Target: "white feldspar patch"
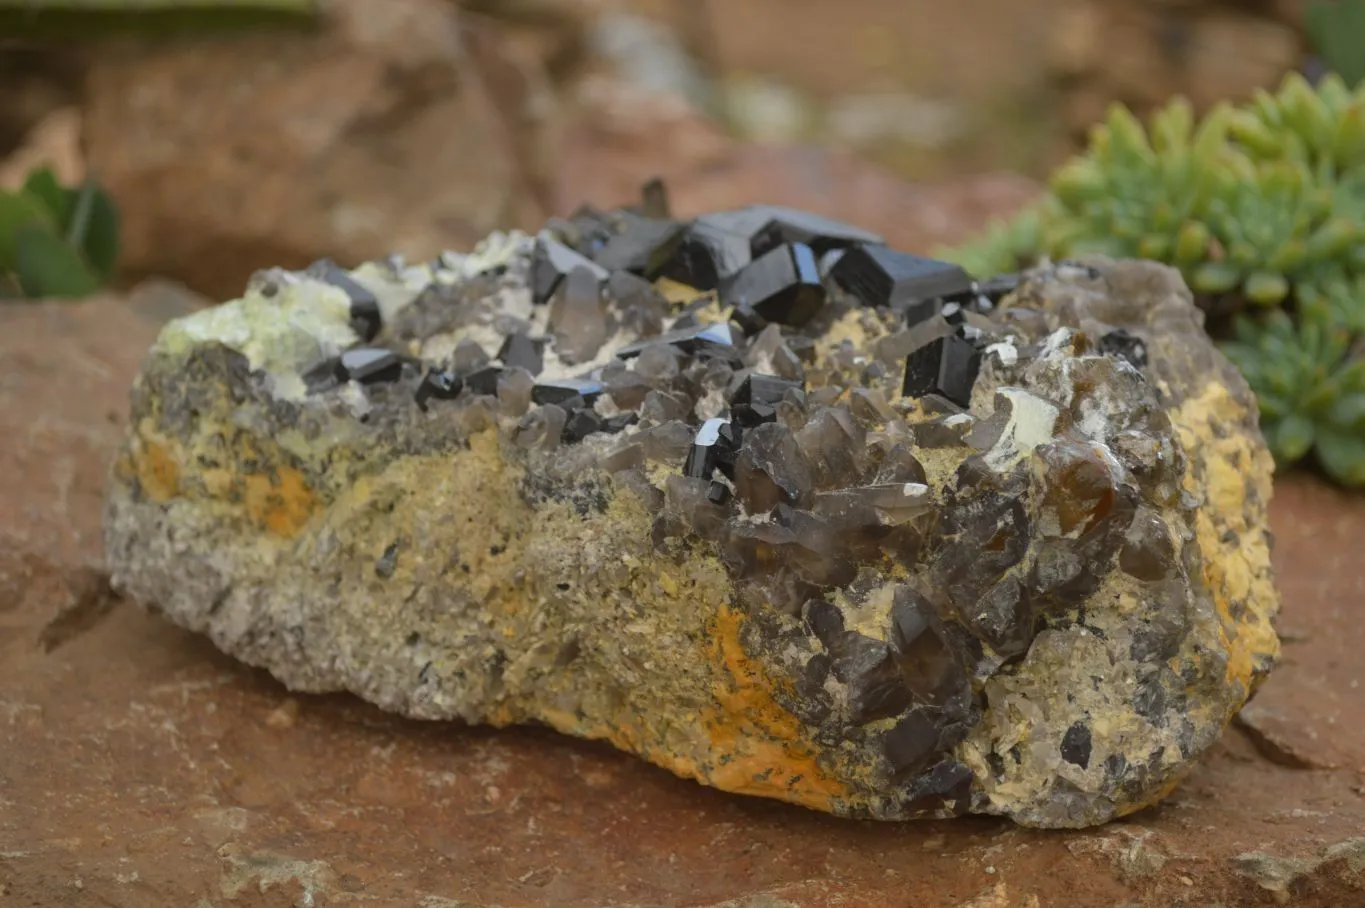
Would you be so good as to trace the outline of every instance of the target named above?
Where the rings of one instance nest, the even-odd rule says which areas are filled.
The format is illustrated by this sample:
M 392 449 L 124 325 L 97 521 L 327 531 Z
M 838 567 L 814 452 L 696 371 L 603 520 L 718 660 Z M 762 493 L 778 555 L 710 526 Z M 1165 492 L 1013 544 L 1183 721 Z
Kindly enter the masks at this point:
M 996 391 L 1010 402 L 1010 416 L 997 442 L 985 456 L 986 463 L 997 472 L 1007 472 L 1039 446 L 1048 443 L 1054 437 L 1060 412 L 1056 406 L 1020 388 L 1006 387 Z
M 1009 340 L 1004 341 L 987 346 L 985 352 L 997 356 L 1003 366 L 1011 367 L 1017 364 L 1019 355 L 1017 349 Z
M 438 279 L 439 274 L 426 265 L 391 267 L 381 263 L 366 262 L 349 273 L 355 281 L 375 295 L 384 323 L 388 324 L 425 289 Z
M 638 339 L 634 334 L 618 330 L 604 342 L 597 355 L 591 360 L 576 364 L 570 365 L 561 361 L 555 352 L 553 344 L 549 345 L 545 351 L 543 359 L 543 370 L 537 378 L 543 381 L 582 376 L 605 366 L 616 357 L 616 351 Z M 549 307 L 539 307 L 545 310 Z
M 517 229 L 507 232 L 495 231 L 479 242 L 469 254 L 463 255 L 446 253 L 442 260 L 459 273 L 460 277 L 467 279 L 498 267 L 510 267 L 517 258 L 531 259 L 535 244 L 533 238 Z

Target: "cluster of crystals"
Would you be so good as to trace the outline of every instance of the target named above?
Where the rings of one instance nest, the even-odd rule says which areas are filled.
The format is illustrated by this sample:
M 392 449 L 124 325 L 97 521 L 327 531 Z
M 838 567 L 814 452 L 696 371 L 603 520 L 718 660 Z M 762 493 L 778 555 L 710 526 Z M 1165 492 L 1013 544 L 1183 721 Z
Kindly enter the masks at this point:
M 531 456 L 576 445 L 575 469 L 596 467 L 644 497 L 655 514 L 656 546 L 711 544 L 732 574 L 749 613 L 778 615 L 822 650 L 800 667 L 794 711 L 847 732 L 881 722 L 884 753 L 896 773 L 918 775 L 925 797 L 945 798 L 965 784 L 962 768 L 935 761 L 966 733 L 972 713 L 971 676 L 1025 651 L 1044 612 L 1076 607 L 1095 589 L 1107 562 L 1144 581 L 1166 581 L 1176 560 L 1164 526 L 1133 489 L 1173 496 L 1175 457 L 1161 413 L 1107 406 L 1101 419 L 1108 448 L 1064 430 L 1096 419 L 1075 391 L 1140 382 L 1147 351 L 1141 340 L 1119 329 L 1090 340 L 1078 334 L 1062 357 L 1087 357 L 1052 401 L 1018 388 L 997 389 L 988 419 L 969 412 L 984 357 L 992 355 L 1024 385 L 1050 381 L 1027 370 L 1056 344 L 1036 310 L 1009 307 L 1013 275 L 977 282 L 956 266 L 890 249 L 876 235 L 814 214 L 759 205 L 683 221 L 670 218 L 661 185 L 653 184 L 640 205 L 604 213 L 590 208 L 550 222 L 522 252 L 469 279 L 435 284 L 385 326 L 375 296 L 332 263 L 318 263 L 309 273 L 347 292 L 360 345 L 311 371 L 308 384 L 320 394 L 349 383 L 401 388 L 422 420 L 479 412 Z M 879 595 L 892 600 L 890 640 L 845 627 L 845 611 Z M 952 468 L 931 483 L 925 464 L 950 447 Z M 1051 540 L 1021 568 L 1040 519 Z M 834 323 L 860 331 L 859 340 L 832 340 Z M 829 697 L 830 677 L 846 692 L 836 705 Z

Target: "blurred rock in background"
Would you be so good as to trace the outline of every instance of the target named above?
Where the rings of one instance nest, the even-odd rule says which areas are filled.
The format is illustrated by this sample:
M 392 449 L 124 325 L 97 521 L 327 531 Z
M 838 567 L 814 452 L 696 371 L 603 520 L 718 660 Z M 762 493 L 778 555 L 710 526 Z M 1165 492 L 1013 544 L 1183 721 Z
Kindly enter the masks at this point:
M 566 213 L 584 199 L 606 206 L 633 198 L 642 180 L 663 175 L 680 214 L 762 200 L 794 204 L 866 224 L 908 249 L 959 239 L 989 216 L 1016 208 L 1112 99 L 1146 110 L 1181 90 L 1202 105 L 1274 84 L 1300 57 L 1294 3 L 1240 4 L 1050 0 L 840 0 L 330 0 L 320 35 L 289 33 L 0 49 L 0 185 L 13 184 L 37 160 L 53 160 L 68 180 L 88 165 L 123 207 L 124 282 L 161 274 L 215 297 L 234 295 L 252 270 L 271 264 L 302 265 L 324 255 L 349 263 L 399 249 L 411 259 L 470 244 L 496 226 L 536 227 L 549 213 Z
M 1118 100 L 1144 115 L 1179 93 L 1189 98 L 1201 113 L 1220 100 L 1243 101 L 1259 88 L 1272 88 L 1301 61 L 1305 50 L 1301 25 L 1304 0 L 1202 2 L 1198 0 L 1074 0 L 1058 10 L 1047 55 L 1050 77 L 1059 95 L 1058 112 L 1067 140 L 1082 142 L 1090 126 L 1102 118 L 1109 103 Z

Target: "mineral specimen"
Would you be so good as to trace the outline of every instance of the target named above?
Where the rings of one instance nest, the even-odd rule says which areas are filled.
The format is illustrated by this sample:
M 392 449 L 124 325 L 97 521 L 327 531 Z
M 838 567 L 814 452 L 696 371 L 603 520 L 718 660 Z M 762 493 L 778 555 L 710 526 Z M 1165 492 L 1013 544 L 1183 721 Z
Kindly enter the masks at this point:
M 1278 653 L 1265 517 L 1271 470 L 1246 384 L 1208 342 L 1178 273 L 1153 263 L 1096 259 L 973 283 L 954 268 L 888 250 L 873 235 L 811 215 L 760 206 L 672 225 L 657 187 L 640 212 L 583 210 L 534 237 L 498 233 L 469 255 L 262 274 L 241 298 L 168 324 L 133 387 L 130 432 L 113 469 L 106 516 L 108 558 L 117 587 L 299 691 L 349 691 L 403 715 L 505 725 L 530 721 L 617 746 L 701 783 L 853 817 L 896 819 L 984 812 L 1047 828 L 1092 825 L 1157 802 L 1183 778 L 1269 671 Z

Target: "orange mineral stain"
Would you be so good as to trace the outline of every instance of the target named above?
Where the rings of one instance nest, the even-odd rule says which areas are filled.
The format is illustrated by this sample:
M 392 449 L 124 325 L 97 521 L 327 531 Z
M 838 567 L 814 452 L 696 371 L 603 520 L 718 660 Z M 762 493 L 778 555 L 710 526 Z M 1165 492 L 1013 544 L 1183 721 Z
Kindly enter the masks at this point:
M 156 442 L 144 440 L 130 452 L 132 467 L 141 488 L 146 496 L 157 503 L 164 503 L 180 494 L 181 467 L 179 461 L 167 446 Z
M 244 479 L 244 500 L 248 515 L 253 522 L 281 537 L 291 538 L 298 534 L 309 520 L 317 506 L 317 497 L 298 470 L 287 466 L 278 466 L 272 472 L 247 475 Z
M 739 639 L 743 616 L 724 606 L 718 612 L 711 627 L 710 654 L 719 676 L 714 689 L 719 708 L 704 720 L 712 746 L 713 764 L 705 778 L 710 784 L 728 791 L 783 800 L 830 812 L 836 800 L 850 797 L 847 786 L 818 763 L 815 751 L 803 733 L 802 723 L 773 699 L 774 685 L 761 666 L 747 656 Z

